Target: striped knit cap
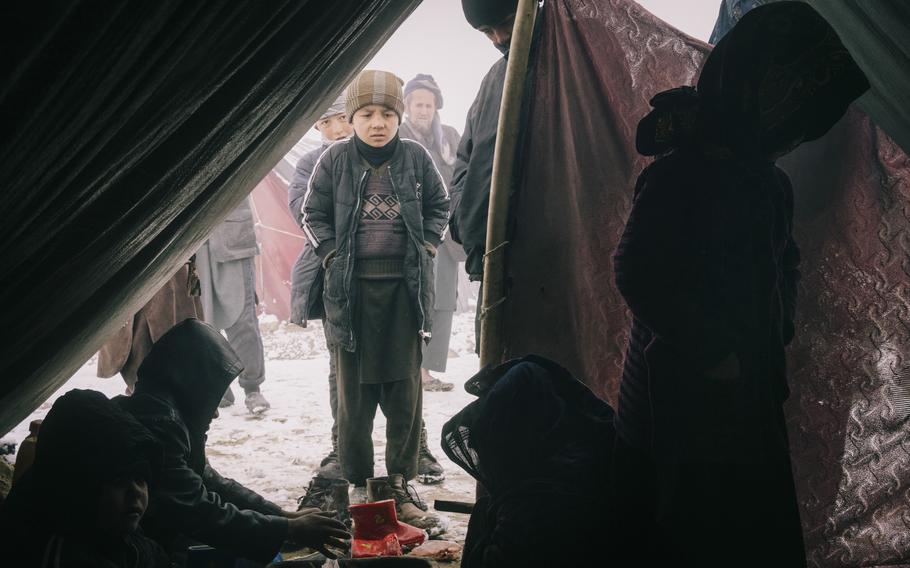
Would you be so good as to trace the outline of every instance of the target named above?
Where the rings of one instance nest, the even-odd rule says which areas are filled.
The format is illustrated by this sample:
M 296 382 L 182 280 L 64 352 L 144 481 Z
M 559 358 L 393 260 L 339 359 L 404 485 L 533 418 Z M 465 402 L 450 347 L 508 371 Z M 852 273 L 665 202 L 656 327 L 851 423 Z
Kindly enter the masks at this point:
M 396 112 L 400 123 L 404 109 L 404 104 L 402 91 L 403 81 L 391 72 L 371 70 L 363 70 L 347 88 L 346 105 L 346 111 L 349 122 L 353 122 L 353 116 L 356 111 L 365 106 L 372 104 L 382 105 Z
M 331 117 L 345 113 L 346 103 L 346 93 L 342 92 L 334 102 L 325 111 L 319 118 L 320 121 Z

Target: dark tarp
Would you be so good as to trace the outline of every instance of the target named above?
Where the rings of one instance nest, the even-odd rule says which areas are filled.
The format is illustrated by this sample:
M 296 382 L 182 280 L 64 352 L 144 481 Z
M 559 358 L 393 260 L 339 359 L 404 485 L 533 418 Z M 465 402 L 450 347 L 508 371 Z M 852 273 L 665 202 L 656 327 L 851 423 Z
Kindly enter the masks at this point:
M 855 108 L 824 138 L 801 148 L 780 163 L 792 176 L 796 199 L 796 236 L 803 254 L 796 343 L 789 349 L 789 375 L 792 392 L 787 409 L 795 473 L 810 566 L 910 566 L 910 322 L 910 158 L 860 111 Z M 509 298 L 505 310 L 506 357 L 535 353 L 554 359 L 615 404 L 629 322 L 626 308 L 614 284 L 612 257 L 627 215 L 635 179 L 646 161 L 634 148 L 635 126 L 649 109 L 648 98 L 669 87 L 694 83 L 699 65 L 710 48 L 658 20 L 630 0 L 551 0 L 545 4 L 526 131 L 534 134 L 525 138 L 508 264 Z
M 0 329 L 4 330 L 0 353 L 0 432 L 7 432 L 59 387 L 190 256 L 207 235 L 311 126 L 326 101 L 332 100 L 413 9 L 420 0 L 337 0 L 331 3 L 297 0 L 199 2 L 172 0 L 151 2 L 83 1 L 5 4 L 0 13 L 0 115 L 3 124 L 0 148 L 0 306 Z
M 871 91 L 860 100 L 860 106 L 906 151 L 910 151 L 910 110 L 907 103 L 910 90 L 910 28 L 910 3 L 905 0 L 878 0 L 872 1 L 850 0 L 806 0 L 835 28 L 855 59 L 863 68 L 871 84 Z

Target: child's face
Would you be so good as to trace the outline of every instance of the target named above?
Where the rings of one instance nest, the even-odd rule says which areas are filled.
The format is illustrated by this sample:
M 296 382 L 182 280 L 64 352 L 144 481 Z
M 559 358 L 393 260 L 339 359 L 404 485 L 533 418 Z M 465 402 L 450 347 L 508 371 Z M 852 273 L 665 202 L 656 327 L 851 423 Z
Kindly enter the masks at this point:
M 396 111 L 381 105 L 371 104 L 361 108 L 354 113 L 353 120 L 353 127 L 356 134 L 359 139 L 370 146 L 378 148 L 383 147 L 393 139 L 397 133 L 399 125 L 399 119 Z
M 316 123 L 315 127 L 322 135 L 325 139 L 332 142 L 347 138 L 352 134 L 353 128 L 347 119 L 347 115 L 343 114 L 338 114 L 321 120 Z
M 106 482 L 102 485 L 101 496 L 99 504 L 99 524 L 104 532 L 114 535 L 125 535 L 136 531 L 148 505 L 148 488 L 146 480 L 129 475 Z

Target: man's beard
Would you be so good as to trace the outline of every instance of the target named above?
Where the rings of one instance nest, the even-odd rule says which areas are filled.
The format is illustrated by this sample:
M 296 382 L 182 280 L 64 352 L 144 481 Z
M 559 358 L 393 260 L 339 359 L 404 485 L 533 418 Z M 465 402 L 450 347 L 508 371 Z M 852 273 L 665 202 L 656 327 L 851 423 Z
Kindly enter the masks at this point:
M 411 126 L 420 134 L 424 136 L 429 136 L 432 132 L 432 128 L 433 122 L 432 118 L 427 120 L 420 119 L 416 119 L 412 117 L 410 120 Z

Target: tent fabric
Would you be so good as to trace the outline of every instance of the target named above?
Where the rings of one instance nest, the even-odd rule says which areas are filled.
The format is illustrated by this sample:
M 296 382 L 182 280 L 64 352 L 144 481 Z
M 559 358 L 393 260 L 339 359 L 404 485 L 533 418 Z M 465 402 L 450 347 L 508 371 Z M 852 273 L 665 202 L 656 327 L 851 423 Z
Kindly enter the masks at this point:
M 68 2 L 10 4 L 2 9 L 0 44 L 0 113 L 4 125 L 0 156 L 0 261 L 2 276 L 0 328 L 7 331 L 0 349 L 0 432 L 7 432 L 60 386 L 83 362 L 183 264 L 208 234 L 310 127 L 326 102 L 333 98 L 417 5 L 420 0 L 338 0 L 330 5 L 316 1 L 276 0 L 201 3 L 177 0 L 143 3 L 85 0 Z
M 791 395 L 786 408 L 794 468 L 809 562 L 812 567 L 910 566 L 910 428 L 910 227 L 910 157 L 855 106 L 825 138 L 804 146 L 780 162 L 793 181 L 796 205 L 796 237 L 802 253 L 796 340 L 788 352 Z M 648 160 L 635 153 L 635 126 L 649 110 L 648 98 L 667 88 L 695 83 L 698 69 L 710 47 L 677 31 L 629 0 L 550 0 L 543 7 L 539 54 L 533 67 L 532 88 L 524 140 L 508 252 L 508 298 L 504 310 L 504 360 L 534 353 L 556 360 L 607 400 L 615 404 L 629 322 L 629 314 L 614 284 L 612 256 L 625 222 L 636 177 Z
M 293 266 L 303 249 L 307 238 L 289 214 L 287 203 L 288 199 L 288 185 L 274 169 L 258 184 L 251 194 L 256 225 L 257 238 L 261 252 L 257 258 L 256 285 L 261 311 L 275 315 L 280 321 L 289 321 L 290 317 L 291 274 Z
M 303 137 L 256 186 L 250 195 L 252 201 L 258 242 L 260 247 L 260 254 L 257 258 L 256 287 L 260 311 L 274 315 L 281 321 L 289 321 L 291 308 L 291 276 L 293 267 L 305 244 L 305 235 L 291 216 L 288 206 L 288 187 L 295 173 L 297 163 L 303 155 L 321 145 L 321 141 L 314 137 Z
M 856 0 L 831 1 L 827 0 L 806 0 L 833 26 L 869 79 L 872 90 L 860 100 L 860 106 L 906 151 L 910 152 L 910 114 L 907 110 L 907 99 L 910 87 L 910 53 L 910 3 L 903 0 L 877 0 L 872 2 Z

